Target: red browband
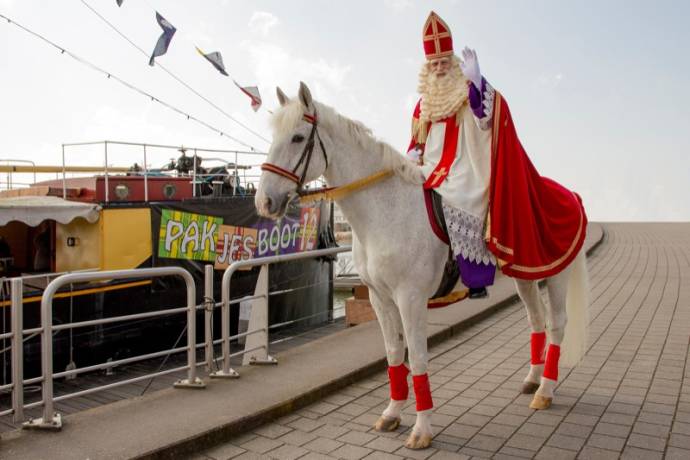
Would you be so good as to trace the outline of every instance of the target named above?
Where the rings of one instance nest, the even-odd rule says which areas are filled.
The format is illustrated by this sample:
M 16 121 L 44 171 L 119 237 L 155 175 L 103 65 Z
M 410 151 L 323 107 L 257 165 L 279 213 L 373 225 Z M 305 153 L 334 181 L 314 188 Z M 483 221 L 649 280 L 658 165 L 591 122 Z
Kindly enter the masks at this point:
M 303 116 L 303 119 L 308 122 L 312 124 L 316 124 L 316 115 L 312 115 L 314 116 L 305 113 Z
M 270 163 L 265 162 L 261 166 L 261 170 L 265 171 L 269 171 L 279 175 L 288 179 L 298 184 L 298 186 L 300 182 L 300 178 L 295 174 L 280 167 Z

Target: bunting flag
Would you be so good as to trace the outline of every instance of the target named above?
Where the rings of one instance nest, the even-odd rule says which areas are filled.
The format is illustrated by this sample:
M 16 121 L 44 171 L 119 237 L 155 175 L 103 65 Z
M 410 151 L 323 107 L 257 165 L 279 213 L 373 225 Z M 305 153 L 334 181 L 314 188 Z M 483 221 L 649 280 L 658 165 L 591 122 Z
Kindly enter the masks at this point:
M 172 38 L 176 31 L 176 28 L 171 24 L 156 11 L 156 18 L 158 23 L 163 30 L 162 34 L 159 38 L 154 49 L 148 64 L 153 67 L 155 57 L 164 55 L 167 51 Z
M 197 52 L 201 55 L 213 65 L 219 72 L 225 76 L 229 76 L 225 69 L 225 67 L 220 52 L 213 52 L 206 54 L 201 50 L 197 46 L 196 48 Z
M 262 103 L 261 97 L 259 92 L 258 87 L 254 86 L 243 87 L 233 80 L 236 86 L 251 99 L 251 105 L 252 109 L 256 112 L 261 107 Z
M 116 2 L 118 6 L 118 7 L 122 7 L 121 6 L 124 0 L 116 0 Z

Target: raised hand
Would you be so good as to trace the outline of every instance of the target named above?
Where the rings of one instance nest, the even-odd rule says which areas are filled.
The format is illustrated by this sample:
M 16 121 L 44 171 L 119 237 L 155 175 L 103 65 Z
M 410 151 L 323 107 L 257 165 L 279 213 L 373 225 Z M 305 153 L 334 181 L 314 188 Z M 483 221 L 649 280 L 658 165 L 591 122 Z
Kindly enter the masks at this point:
M 475 51 L 465 47 L 462 51 L 462 57 L 460 64 L 461 69 L 466 78 L 469 80 L 481 91 L 481 79 L 482 79 L 477 56 Z

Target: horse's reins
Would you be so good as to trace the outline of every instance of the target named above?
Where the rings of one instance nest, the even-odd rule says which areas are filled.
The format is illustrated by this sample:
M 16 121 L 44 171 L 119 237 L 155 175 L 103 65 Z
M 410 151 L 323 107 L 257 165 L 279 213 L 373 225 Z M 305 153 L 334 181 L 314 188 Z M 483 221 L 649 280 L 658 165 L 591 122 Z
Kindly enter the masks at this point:
M 316 112 L 313 116 L 306 114 L 302 115 L 304 120 L 312 124 L 312 128 L 308 140 L 297 163 L 291 172 L 274 164 L 266 162 L 261 165 L 262 170 L 272 172 L 288 179 L 297 184 L 297 192 L 300 196 L 304 193 L 302 188 L 307 174 L 315 143 L 315 138 L 318 139 L 327 168 L 328 164 L 328 160 L 325 148 L 317 130 L 317 123 Z M 300 177 L 296 173 L 302 162 L 305 166 Z
M 297 193 L 301 204 L 310 203 L 324 199 L 335 200 L 343 197 L 354 191 L 362 188 L 392 175 L 392 170 L 381 171 L 346 185 L 338 187 L 323 188 L 309 191 L 304 190 L 303 187 L 313 152 L 315 143 L 315 139 L 318 139 L 327 168 L 328 166 L 328 157 L 323 143 L 317 129 L 317 122 L 316 111 L 314 115 L 304 114 L 303 119 L 313 125 L 304 149 L 295 167 L 290 171 L 271 163 L 266 162 L 261 165 L 261 170 L 272 172 L 297 184 Z M 298 169 L 304 162 L 304 168 L 300 176 L 296 174 Z

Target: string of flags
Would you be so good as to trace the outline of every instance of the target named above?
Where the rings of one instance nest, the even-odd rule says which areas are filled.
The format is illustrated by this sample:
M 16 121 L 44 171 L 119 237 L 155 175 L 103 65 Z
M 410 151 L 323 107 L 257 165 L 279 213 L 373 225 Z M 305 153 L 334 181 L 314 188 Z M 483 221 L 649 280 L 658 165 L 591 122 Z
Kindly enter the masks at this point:
M 248 148 L 253 152 L 257 151 L 252 145 L 248 144 L 220 129 L 187 112 L 122 79 L 113 73 L 104 69 L 81 57 L 75 54 L 66 48 L 61 46 L 42 35 L 26 27 L 1 13 L 0 14 L 0 19 L 4 19 L 8 23 L 18 28 L 58 50 L 62 54 L 66 55 L 95 71 L 100 73 L 130 89 L 171 110 L 183 116 L 200 124 L 222 136 L 226 137 Z
M 153 66 L 155 62 L 155 58 L 165 55 L 167 52 L 173 37 L 177 29 L 156 10 L 156 20 L 163 31 L 156 44 L 149 60 L 149 65 Z M 242 86 L 236 80 L 232 79 L 233 83 L 246 95 L 250 98 L 251 109 L 256 113 L 262 105 L 262 100 L 257 86 Z M 209 53 L 204 53 L 200 48 L 196 47 L 197 52 L 202 56 L 217 70 L 224 76 L 228 77 L 230 76 L 227 71 L 224 64 L 221 53 L 217 51 Z M 116 0 L 117 6 L 121 7 L 124 0 Z
M 245 94 L 251 99 L 251 106 L 255 113 L 261 106 L 262 102 L 258 87 L 254 86 L 241 86 L 237 81 L 233 79 L 233 83 Z M 221 53 L 219 52 L 204 53 L 200 48 L 196 47 L 197 52 L 206 59 L 210 64 L 224 76 L 229 76 L 224 65 Z

